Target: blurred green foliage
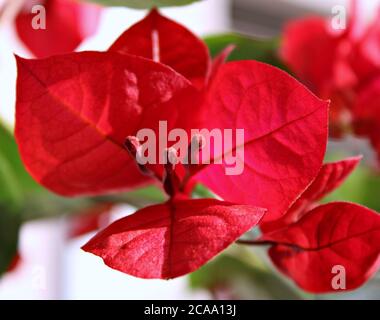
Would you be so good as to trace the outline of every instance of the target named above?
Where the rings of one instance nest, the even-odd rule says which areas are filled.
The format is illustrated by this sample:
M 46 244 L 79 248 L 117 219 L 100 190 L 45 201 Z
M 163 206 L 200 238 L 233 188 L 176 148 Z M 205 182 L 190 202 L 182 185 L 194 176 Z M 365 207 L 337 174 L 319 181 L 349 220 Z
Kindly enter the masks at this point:
M 43 190 L 28 174 L 25 169 L 20 158 L 17 145 L 13 136 L 9 130 L 4 125 L 0 123 L 0 198 L 0 204 L 6 204 L 7 206 L 18 207 L 22 201 L 22 199 L 27 193 L 36 191 L 38 190 L 42 192 Z
M 26 172 L 19 156 L 17 146 L 12 134 L 4 125 L 0 123 L 0 275 L 7 270 L 17 251 L 18 237 L 19 228 L 22 220 L 21 214 L 24 203 L 23 201 L 26 194 L 32 190 L 43 190 L 32 179 Z
M 17 254 L 18 238 L 19 229 L 21 224 L 20 216 L 15 212 L 8 207 L 0 206 L 0 275 L 8 269 L 12 261 Z
M 271 39 L 256 39 L 244 35 L 233 33 L 224 33 L 226 34 L 211 35 L 204 38 L 205 41 L 210 51 L 210 54 L 214 57 L 229 45 L 234 44 L 236 47 L 229 57 L 227 61 L 248 60 L 255 60 L 276 66 L 284 70 L 286 69 L 280 60 L 277 54 L 279 45 L 279 39 L 275 38 Z

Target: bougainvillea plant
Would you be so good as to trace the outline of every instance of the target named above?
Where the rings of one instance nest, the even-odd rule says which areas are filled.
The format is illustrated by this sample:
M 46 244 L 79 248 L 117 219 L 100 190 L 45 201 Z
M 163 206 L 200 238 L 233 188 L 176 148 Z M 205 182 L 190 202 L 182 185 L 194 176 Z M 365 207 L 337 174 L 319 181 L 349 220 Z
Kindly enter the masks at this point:
M 97 5 L 71 0 L 28 0 L 20 2 L 17 14 L 14 19 L 14 23 L 15 29 L 19 38 L 25 46 L 35 57 L 40 58 L 47 57 L 53 55 L 72 52 L 81 44 L 83 40 L 93 35 L 96 31 L 100 19 L 101 7 Z
M 351 252 L 365 246 L 379 234 L 375 229 L 380 220 L 375 212 L 351 203 L 335 203 L 312 210 L 312 204 L 339 184 L 358 162 L 356 158 L 322 166 L 327 141 L 328 103 L 319 99 L 295 79 L 277 68 L 255 61 L 223 62 L 232 48 L 228 48 L 212 61 L 204 43 L 184 27 L 164 17 L 156 10 L 152 10 L 147 17 L 124 32 L 106 52 L 88 52 L 74 53 L 36 60 L 28 60 L 17 57 L 18 72 L 16 114 L 16 137 L 25 166 L 35 180 L 53 192 L 70 197 L 125 191 L 149 184 L 160 185 L 167 195 L 167 202 L 143 208 L 131 215 L 116 221 L 95 235 L 82 249 L 102 257 L 107 266 L 137 277 L 170 279 L 194 271 L 254 227 L 259 226 L 266 232 L 254 243 L 273 244 L 270 254 L 276 265 L 306 290 L 314 292 L 334 291 L 326 282 L 335 263 L 345 266 L 349 272 L 347 288 L 351 289 L 359 285 L 379 267 L 372 260 L 378 256 L 380 247 L 359 251 L 353 269 L 348 260 L 326 259 L 323 266 L 328 272 L 322 275 L 306 262 L 309 253 L 318 259 L 325 255 L 327 246 L 338 244 Z M 186 157 L 194 156 L 193 142 L 199 146 L 195 150 L 201 154 L 202 136 L 191 134 L 192 129 L 244 129 L 244 140 L 239 144 L 235 141 L 219 154 L 211 154 L 211 161 L 223 155 L 223 163 L 208 163 L 177 162 L 179 156 L 176 141 L 166 141 L 165 155 L 169 161 L 162 165 L 139 163 L 142 141 L 136 138 L 138 130 L 149 128 L 161 138 L 159 124 L 166 120 L 167 130 L 180 128 L 191 136 Z M 219 199 L 191 199 L 191 189 L 200 181 L 217 195 Z M 243 149 L 245 156 L 236 160 L 244 163 L 244 171 L 238 175 L 225 175 L 225 169 L 231 163 L 228 159 Z M 319 247 L 310 246 L 309 238 L 291 236 L 303 227 Z M 321 224 L 330 214 L 333 220 L 333 230 Z M 302 275 L 315 277 L 317 284 L 299 280 Z M 366 219 L 356 218 L 360 214 Z
M 280 52 L 281 57 L 294 73 L 321 98 L 331 99 L 330 122 L 331 135 L 338 138 L 346 133 L 352 133 L 369 139 L 375 151 L 380 155 L 380 106 L 379 102 L 380 74 L 380 21 L 378 15 L 371 24 L 366 24 L 360 17 L 357 7 L 359 1 L 353 1 L 347 28 L 340 30 L 334 30 L 330 19 L 314 16 L 292 21 L 286 25 Z

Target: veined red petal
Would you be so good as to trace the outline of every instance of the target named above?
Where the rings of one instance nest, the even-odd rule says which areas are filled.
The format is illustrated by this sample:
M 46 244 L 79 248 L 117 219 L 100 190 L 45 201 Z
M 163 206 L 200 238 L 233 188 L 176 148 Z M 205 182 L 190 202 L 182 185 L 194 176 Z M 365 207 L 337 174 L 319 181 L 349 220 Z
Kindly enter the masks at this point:
M 322 165 L 327 139 L 327 102 L 321 101 L 302 85 L 283 71 L 262 63 L 251 61 L 241 61 L 224 64 L 216 75 L 210 87 L 204 108 L 205 112 L 204 126 L 209 129 L 244 129 L 244 139 L 240 142 L 233 140 L 231 149 L 218 151 L 213 160 L 222 156 L 225 163 L 204 166 L 196 178 L 224 199 L 232 202 L 256 205 L 267 208 L 268 213 L 263 220 L 274 220 L 284 215 L 290 206 L 316 177 Z M 243 168 L 242 172 L 226 174 L 227 161 L 237 168 Z M 241 153 L 244 145 L 244 155 Z M 232 159 L 234 152 L 236 159 Z
M 40 60 L 28 60 L 17 58 L 18 70 L 16 116 L 16 136 L 22 158 L 28 170 L 37 181 L 54 192 L 68 196 L 88 194 L 98 194 L 131 188 L 148 182 L 150 180 L 140 174 L 135 163 L 123 146 L 126 137 L 133 135 L 141 128 L 149 128 L 158 133 L 159 120 L 167 121 L 168 131 L 172 128 L 185 128 L 192 120 L 195 112 L 185 104 L 193 101 L 187 97 L 195 90 L 188 80 L 164 65 L 138 57 L 110 52 L 84 52 L 58 56 Z
M 266 210 L 251 206 L 237 205 L 212 199 L 199 199 L 197 200 L 173 200 L 164 204 L 147 207 L 133 214 L 115 222 L 92 238 L 83 248 L 86 251 L 102 257 L 105 263 L 110 267 L 133 276 L 144 278 L 156 278 L 165 279 L 174 278 L 188 273 L 197 269 L 258 223 Z
M 154 8 L 145 18 L 124 32 L 108 50 L 136 55 L 144 57 L 158 61 L 169 66 L 196 84 L 200 82 L 204 83 L 209 70 L 210 60 L 209 53 L 207 48 L 203 41 L 183 26 L 163 16 Z
M 269 252 L 271 258 L 275 265 L 285 274 L 294 280 L 304 290 L 315 293 L 324 293 L 345 290 L 351 290 L 360 286 L 377 271 L 380 265 L 380 217 L 378 213 L 364 207 L 350 203 L 336 202 L 318 207 L 307 214 L 300 221 L 284 229 L 263 236 L 262 240 L 273 244 Z M 338 273 L 342 277 L 338 283 L 345 287 L 334 287 L 334 280 Z
M 35 57 L 41 58 L 57 54 L 68 53 L 74 51 L 81 43 L 85 39 L 95 33 L 100 19 L 101 7 L 93 4 L 84 3 L 74 0 L 49 0 L 41 1 L 46 13 L 46 29 L 35 28 L 32 23 L 42 23 L 38 16 L 44 13 L 37 7 L 38 10 L 32 11 L 33 6 L 36 5 L 36 1 L 27 0 L 23 7 L 15 19 L 15 25 L 18 36 Z

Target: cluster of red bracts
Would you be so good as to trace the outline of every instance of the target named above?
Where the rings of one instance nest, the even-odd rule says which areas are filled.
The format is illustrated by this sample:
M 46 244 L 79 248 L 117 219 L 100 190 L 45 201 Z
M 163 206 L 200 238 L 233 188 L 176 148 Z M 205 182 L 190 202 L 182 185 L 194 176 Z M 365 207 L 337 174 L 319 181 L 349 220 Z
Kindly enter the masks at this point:
M 358 1 L 354 0 L 347 28 L 343 30 L 333 30 L 331 20 L 318 16 L 299 19 L 291 22 L 287 25 L 284 33 L 281 51 L 281 56 L 294 74 L 300 79 L 320 97 L 326 99 L 331 99 L 330 116 L 330 132 L 333 137 L 339 137 L 347 133 L 352 133 L 370 140 L 374 149 L 378 154 L 380 160 L 380 14 L 375 18 L 371 24 L 366 24 L 360 19 L 358 9 Z
M 355 158 L 322 166 L 327 141 L 328 103 L 319 99 L 298 82 L 283 71 L 255 61 L 224 62 L 230 47 L 212 62 L 205 44 L 186 29 L 153 10 L 147 17 L 126 31 L 107 52 L 85 52 L 62 55 L 40 60 L 17 59 L 18 71 L 16 117 L 16 136 L 23 161 L 33 177 L 48 189 L 65 196 L 94 195 L 127 190 L 152 183 L 158 178 L 168 195 L 167 202 L 145 208 L 112 224 L 101 231 L 84 246 L 84 250 L 100 256 L 108 266 L 137 277 L 170 279 L 194 271 L 254 227 L 259 226 L 263 232 L 261 238 L 249 242 L 256 244 L 270 244 L 270 257 L 279 269 L 297 282 L 300 287 L 311 292 L 327 292 L 336 290 L 332 287 L 333 269 L 336 265 L 345 267 L 347 277 L 344 289 L 354 289 L 364 282 L 379 268 L 380 238 L 380 216 L 368 209 L 351 203 L 333 203 L 317 207 L 316 202 L 343 182 L 360 160 Z M 139 142 L 134 137 L 139 129 L 148 128 L 158 132 L 158 121 L 166 121 L 169 128 L 181 128 L 189 132 L 193 128 L 215 129 L 244 128 L 244 173 L 231 177 L 224 173 L 225 163 L 202 165 L 177 171 L 170 162 L 163 167 L 156 165 L 148 167 L 137 165 L 135 160 Z M 203 183 L 222 199 L 190 199 L 188 190 L 196 183 Z M 175 158 L 175 153 L 169 144 L 168 157 Z M 233 145 L 225 157 L 241 146 Z

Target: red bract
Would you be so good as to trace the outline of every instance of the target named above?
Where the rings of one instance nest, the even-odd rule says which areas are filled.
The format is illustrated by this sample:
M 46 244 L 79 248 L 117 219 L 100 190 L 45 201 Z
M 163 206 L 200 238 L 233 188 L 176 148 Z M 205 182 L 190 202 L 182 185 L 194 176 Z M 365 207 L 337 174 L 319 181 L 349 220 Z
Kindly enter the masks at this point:
M 183 41 L 189 41 L 202 52 L 199 40 L 176 24 L 161 17 L 154 10 L 145 20 L 127 31 L 118 41 L 118 51 L 73 53 L 41 60 L 25 60 L 18 57 L 18 73 L 16 115 L 16 136 L 23 161 L 34 178 L 52 191 L 69 196 L 105 193 L 133 188 L 158 178 L 170 198 L 166 204 L 150 207 L 115 223 L 90 241 L 85 249 L 101 256 L 109 266 L 129 274 L 145 277 L 173 277 L 193 271 L 231 243 L 243 233 L 258 223 L 264 211 L 256 207 L 268 208 L 268 221 L 281 217 L 317 175 L 321 167 L 327 141 L 327 103 L 320 100 L 290 76 L 280 70 L 258 62 L 248 61 L 222 64 L 227 51 L 215 62 L 212 74 L 206 72 L 204 54 L 196 55 L 197 72 L 191 75 L 193 83 L 184 77 L 190 70 L 192 53 L 190 49 L 181 57 L 166 58 L 171 67 L 150 59 L 146 46 L 156 32 L 167 38 L 165 28 L 172 27 L 172 37 L 183 34 Z M 223 149 L 211 154 L 212 161 L 224 157 L 224 164 L 186 165 L 158 164 L 136 165 L 140 143 L 135 136 L 140 129 L 152 129 L 160 139 L 168 139 L 159 135 L 158 124 L 160 120 L 168 121 L 168 130 L 175 128 L 185 129 L 191 139 L 198 143 L 199 136 L 190 134 L 190 129 L 244 129 L 244 140 L 224 145 Z M 196 181 L 201 181 L 226 200 L 241 205 L 205 200 L 187 200 L 188 192 Z M 244 162 L 244 170 L 238 175 L 226 176 L 224 170 L 233 154 L 241 155 L 244 145 L 244 158 L 238 158 L 238 162 Z M 139 31 L 144 41 L 134 43 L 134 53 L 147 54 L 144 58 L 122 52 L 121 48 L 129 48 L 128 37 L 135 37 Z M 177 149 L 158 150 L 171 156 L 177 157 Z M 165 52 L 166 40 L 160 40 L 160 51 Z M 203 77 L 201 88 L 195 78 Z M 184 69 L 176 64 L 184 60 Z M 176 237 L 168 239 L 170 233 Z
M 152 10 L 145 18 L 124 32 L 115 42 L 108 51 L 115 51 L 121 53 L 127 53 L 151 59 L 169 66 L 196 84 L 203 84 L 209 71 L 209 67 L 210 59 L 206 45 L 198 38 L 183 26 L 160 15 L 157 10 Z
M 209 76 L 209 80 L 213 80 L 222 66 L 225 64 L 229 56 L 235 49 L 235 45 L 230 45 L 225 48 L 213 59 L 210 70 Z
M 77 48 L 82 42 L 86 38 L 94 34 L 97 28 L 99 21 L 101 8 L 96 5 L 79 2 L 75 0 L 27 0 L 15 19 L 15 25 L 18 36 L 33 55 L 40 58 L 58 54 L 71 52 Z M 46 29 L 34 29 L 33 22 L 41 23 L 41 20 L 37 19 L 40 10 L 31 11 L 33 7 L 39 9 L 36 5 L 42 5 L 46 11 Z
M 114 53 L 84 52 L 74 54 L 64 55 L 41 60 L 26 60 L 18 58 L 16 134 L 21 154 L 28 170 L 36 180 L 54 192 L 68 196 L 87 194 L 97 194 L 136 187 L 150 181 L 148 177 L 141 175 L 136 166 L 134 160 L 129 156 L 124 147 L 125 138 L 141 128 L 150 128 L 158 130 L 158 120 L 168 120 L 168 128 L 185 128 L 193 113 L 187 106 L 186 98 L 195 90 L 187 80 L 164 65 L 138 57 Z
M 327 138 L 327 103 L 319 100 L 287 74 L 264 64 L 252 61 L 240 61 L 226 64 L 220 67 L 207 93 L 203 125 L 211 130 L 215 128 L 225 129 L 232 128 L 245 128 L 243 145 L 231 145 L 231 152 L 225 152 L 223 165 L 213 165 L 206 168 L 196 177 L 220 196 L 234 202 L 254 204 L 268 209 L 265 220 L 274 220 L 279 218 L 305 189 L 318 173 L 325 153 L 325 142 Z M 223 172 L 231 155 L 240 149 L 244 145 L 244 159 L 238 158 L 239 162 L 244 162 L 244 175 L 224 175 Z
M 238 205 L 211 199 L 187 200 L 178 200 L 174 199 L 164 204 L 147 207 L 112 224 L 107 228 L 99 233 L 82 248 L 102 257 L 107 265 L 120 271 L 142 278 L 158 278 L 167 279 L 177 277 L 196 270 L 202 265 L 258 223 L 264 214 L 265 210 L 250 206 Z
M 361 285 L 380 268 L 380 218 L 377 213 L 359 205 L 348 203 L 337 202 L 321 206 L 311 211 L 299 221 L 284 229 L 263 236 L 262 240 L 274 244 L 269 253 L 272 260 L 281 271 L 290 277 L 303 289 L 315 293 L 323 293 L 354 289 Z M 337 281 L 337 276 L 342 278 Z
M 361 285 L 380 268 L 380 248 L 378 244 L 380 237 L 380 216 L 375 212 L 356 204 L 339 202 L 318 206 L 316 202 L 335 189 L 345 180 L 358 164 L 360 157 L 356 157 L 324 165 L 316 179 L 298 200 L 289 210 L 285 216 L 274 222 L 261 224 L 261 229 L 264 233 L 259 242 L 272 245 L 269 251 L 269 255 L 276 266 L 284 273 L 291 278 L 303 289 L 314 293 L 322 293 L 331 292 L 342 289 L 347 290 L 354 289 Z M 342 276 L 345 283 L 343 287 L 333 287 L 334 276 L 339 272 L 337 270 L 344 272 Z
M 363 126 L 360 126 L 362 120 L 355 110 L 363 95 L 366 95 L 369 89 L 373 84 L 374 79 L 380 75 L 380 31 L 379 17 L 375 19 L 373 23 L 365 26 L 359 19 L 357 10 L 353 10 L 346 30 L 340 32 L 332 30 L 331 21 L 320 17 L 305 18 L 291 22 L 286 26 L 281 51 L 281 55 L 292 71 L 320 97 L 332 100 L 330 118 L 331 136 L 340 136 L 346 132 L 354 130 L 358 134 L 373 140 L 373 126 L 367 130 L 363 130 Z M 365 106 L 365 114 L 377 117 L 377 107 L 372 102 L 371 106 Z M 380 93 L 372 91 L 372 100 L 379 101 Z M 376 122 L 378 132 L 380 123 Z M 364 107 L 361 103 L 360 107 Z

